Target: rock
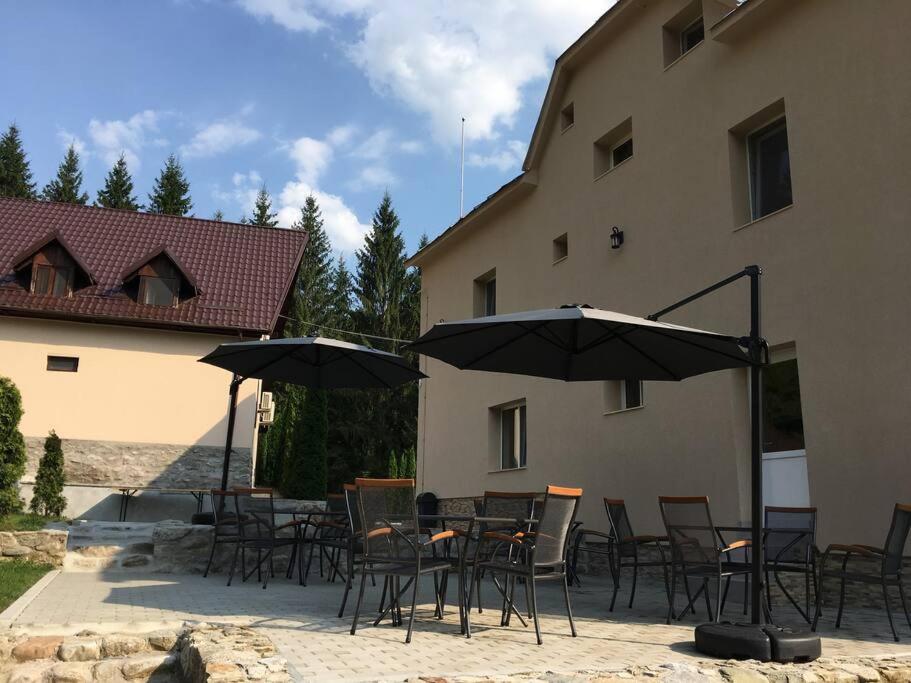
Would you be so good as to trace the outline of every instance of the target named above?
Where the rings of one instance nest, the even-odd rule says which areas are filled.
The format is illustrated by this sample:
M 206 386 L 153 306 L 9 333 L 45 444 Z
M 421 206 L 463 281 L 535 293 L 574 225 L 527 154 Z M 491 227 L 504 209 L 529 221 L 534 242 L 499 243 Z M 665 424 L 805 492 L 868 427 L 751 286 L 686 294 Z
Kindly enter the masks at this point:
M 95 639 L 74 639 L 66 638 L 57 650 L 57 656 L 61 661 L 70 662 L 68 661 L 78 662 L 93 661 L 101 658 L 101 644 L 99 640 Z
M 205 666 L 206 680 L 211 683 L 217 683 L 239 681 L 246 681 L 247 677 L 246 673 L 242 667 L 232 663 L 222 662 L 210 663 Z
M 124 660 L 118 659 L 111 659 L 98 662 L 94 665 L 93 672 L 94 680 L 100 683 L 111 681 L 122 681 L 121 668 Z
M 150 564 L 151 560 L 150 556 L 146 555 L 134 554 L 136 555 L 130 555 L 124 558 L 121 562 L 121 567 L 133 567 L 146 566 Z
M 882 680 L 877 670 L 871 667 L 853 663 L 840 663 L 839 668 L 848 673 L 856 677 L 858 681 L 865 683 Z
M 102 642 L 102 653 L 104 657 L 121 657 L 149 650 L 149 643 L 145 638 L 123 635 L 111 635 L 104 638 Z
M 49 662 L 29 662 L 31 663 L 21 665 L 15 668 L 15 670 L 9 673 L 9 678 L 2 680 L 7 680 L 7 683 L 44 683 L 47 679 L 45 673 L 50 667 Z
M 731 683 L 769 683 L 769 679 L 765 676 L 757 672 L 750 669 L 737 667 L 723 667 L 719 670 L 725 680 Z
M 13 545 L 2 548 L 2 555 L 5 557 L 23 557 L 32 553 L 32 549 L 21 545 Z
M 92 665 L 85 663 L 59 663 L 52 666 L 47 673 L 47 680 L 51 683 L 91 683 L 93 680 Z
M 126 551 L 132 554 L 140 554 L 151 555 L 154 551 L 154 543 L 134 543 L 127 546 Z
M 154 674 L 170 673 L 174 668 L 178 658 L 174 654 L 163 653 L 161 654 L 153 654 L 131 657 L 123 661 L 121 669 L 124 678 L 129 680 L 140 679 L 147 679 Z
M 169 651 L 174 649 L 177 643 L 179 634 L 173 631 L 157 631 L 147 635 L 147 639 L 152 649 L 160 651 Z
M 17 644 L 12 650 L 12 655 L 14 659 L 21 662 L 52 658 L 63 641 L 63 638 L 58 636 L 37 636 L 29 638 L 21 643 Z

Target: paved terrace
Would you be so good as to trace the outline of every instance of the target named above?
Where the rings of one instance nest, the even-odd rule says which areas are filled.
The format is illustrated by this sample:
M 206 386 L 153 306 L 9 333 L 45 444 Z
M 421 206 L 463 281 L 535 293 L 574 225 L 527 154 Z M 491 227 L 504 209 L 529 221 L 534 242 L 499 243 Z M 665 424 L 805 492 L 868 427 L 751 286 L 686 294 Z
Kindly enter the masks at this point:
M 543 584 L 539 593 L 544 645 L 536 646 L 532 627 L 522 628 L 514 618 L 510 628 L 501 628 L 493 588 L 485 581 L 485 602 L 490 604 L 481 616 L 473 613 L 474 636 L 470 641 L 459 635 L 457 611 L 452 607 L 442 622 L 433 619 L 431 602 L 420 605 L 412 645 L 403 644 L 405 630 L 385 624 L 372 628 L 369 612 L 355 638 L 348 635 L 353 600 L 344 620 L 336 618 L 342 584 L 329 584 L 313 575 L 308 588 L 277 578 L 265 591 L 253 582 L 226 587 L 222 576 L 139 574 L 133 572 L 63 573 L 52 579 L 15 618 L 12 626 L 27 626 L 37 632 L 70 632 L 96 624 L 134 624 L 136 630 L 158 623 L 188 620 L 241 623 L 260 629 L 270 637 L 301 680 L 400 680 L 416 676 L 501 676 L 526 672 L 609 672 L 637 666 L 704 661 L 691 647 L 692 629 L 697 620 L 691 616 L 683 624 L 664 625 L 664 601 L 660 586 L 643 580 L 634 610 L 619 606 L 613 614 L 607 611 L 610 593 L 607 580 L 590 578 L 571 592 L 579 636 L 571 639 L 562 607 L 562 594 L 556 585 Z M 884 613 L 858 609 L 847 610 L 842 630 L 833 630 L 834 610 L 829 609 L 820 626 L 825 657 L 850 656 L 911 655 L 911 631 L 901 622 L 902 644 L 892 642 Z M 365 604 L 374 612 L 380 595 L 378 587 L 369 591 Z M 738 619 L 741 605 L 729 604 L 727 616 Z M 781 606 L 781 616 L 788 615 L 792 624 L 794 615 Z

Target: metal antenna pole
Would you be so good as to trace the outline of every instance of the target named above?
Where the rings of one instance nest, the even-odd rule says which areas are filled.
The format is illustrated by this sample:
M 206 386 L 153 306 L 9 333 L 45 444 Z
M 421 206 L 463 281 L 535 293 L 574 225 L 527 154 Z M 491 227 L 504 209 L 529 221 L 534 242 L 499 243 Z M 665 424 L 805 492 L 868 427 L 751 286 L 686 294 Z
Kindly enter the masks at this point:
M 464 115 L 461 119 L 461 135 L 460 158 L 460 181 L 459 204 L 459 220 L 464 216 L 464 145 L 465 119 Z

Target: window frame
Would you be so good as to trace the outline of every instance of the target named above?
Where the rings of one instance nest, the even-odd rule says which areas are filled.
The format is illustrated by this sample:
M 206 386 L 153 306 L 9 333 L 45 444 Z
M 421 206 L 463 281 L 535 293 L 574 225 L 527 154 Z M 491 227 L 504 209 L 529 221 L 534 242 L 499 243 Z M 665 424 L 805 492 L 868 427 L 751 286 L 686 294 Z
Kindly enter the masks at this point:
M 678 58 L 688 53 L 697 47 L 705 41 L 705 31 L 704 16 L 701 15 L 681 29 L 679 33 L 679 42 L 680 52 Z M 686 49 L 686 39 L 697 25 L 701 25 L 703 35 L 701 39 L 690 47 Z
M 555 265 L 564 261 L 568 258 L 569 253 L 568 236 L 566 232 L 553 239 L 552 244 L 552 264 Z
M 609 161 L 610 165 L 608 171 L 612 170 L 623 164 L 634 156 L 633 135 L 629 134 L 612 145 L 609 150 Z M 615 154 L 617 150 L 628 143 L 630 143 L 630 148 L 629 155 L 617 162 L 615 158 Z
M 497 466 L 497 472 L 527 469 L 527 404 L 525 400 L 515 402 L 497 407 L 498 419 L 498 434 L 499 440 Z M 506 427 L 505 421 L 507 413 L 513 413 L 511 426 L 513 430 L 512 439 L 514 453 L 511 457 L 515 458 L 516 466 L 507 466 L 504 449 L 504 431 Z
M 632 410 L 644 407 L 644 383 L 640 380 L 622 380 L 620 383 L 620 411 Z M 628 384 L 635 381 L 638 385 L 638 403 L 635 405 L 629 405 L 628 390 Z
M 73 373 L 78 372 L 79 362 L 79 357 L 52 355 L 47 355 L 46 371 L 53 372 L 68 372 Z M 57 363 L 57 367 L 52 366 Z
M 30 284 L 30 292 L 38 296 L 50 296 L 60 298 L 67 298 L 71 295 L 74 275 L 74 269 L 69 266 L 60 266 L 49 263 L 34 263 L 32 267 L 32 274 Z M 37 292 L 38 277 L 38 273 L 43 270 L 47 270 L 49 274 L 47 282 L 47 291 Z M 61 293 L 56 293 L 56 287 L 58 282 L 62 282 L 64 291 Z
M 790 201 L 783 205 L 759 214 L 760 189 L 756 184 L 761 172 L 756 164 L 756 150 L 758 143 L 783 129 L 787 140 L 788 166 L 789 181 L 791 173 L 790 140 L 787 135 L 788 130 L 786 114 L 781 114 L 770 119 L 745 134 L 744 141 L 746 152 L 747 174 L 749 209 L 749 222 L 757 221 L 793 205 L 793 184 L 789 182 L 790 186 Z
M 179 289 L 180 283 L 179 278 L 173 277 L 165 277 L 154 275 L 140 275 L 138 286 L 138 302 L 143 305 L 170 307 L 176 307 L 178 300 Z M 170 303 L 159 303 L 151 302 L 146 300 L 149 289 L 146 283 L 151 280 L 158 280 L 164 282 L 170 283 L 169 288 L 171 295 L 171 299 Z
M 496 315 L 497 303 L 497 278 L 495 276 L 483 282 L 483 317 Z

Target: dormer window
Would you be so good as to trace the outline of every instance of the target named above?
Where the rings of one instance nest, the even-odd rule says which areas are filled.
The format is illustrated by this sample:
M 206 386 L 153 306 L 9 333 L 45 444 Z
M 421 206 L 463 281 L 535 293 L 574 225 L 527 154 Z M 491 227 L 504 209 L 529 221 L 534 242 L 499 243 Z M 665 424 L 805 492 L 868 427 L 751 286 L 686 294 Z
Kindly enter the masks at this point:
M 22 287 L 35 295 L 65 298 L 71 296 L 74 291 L 95 283 L 94 279 L 87 269 L 65 242 L 62 237 L 54 232 L 38 240 L 17 256 L 14 262 L 14 269 L 17 280 Z
M 123 290 L 139 304 L 153 306 L 178 306 L 182 301 L 200 294 L 193 278 L 170 251 L 160 246 L 136 262 L 122 274 Z
M 169 306 L 173 306 L 177 304 L 177 300 L 179 285 L 178 278 L 152 276 L 148 275 L 141 275 L 139 279 L 139 302 L 148 305 Z

